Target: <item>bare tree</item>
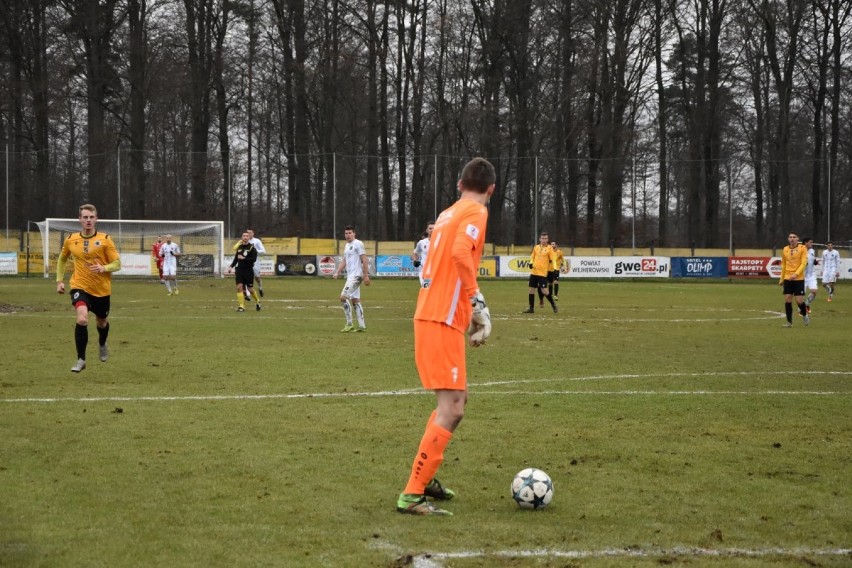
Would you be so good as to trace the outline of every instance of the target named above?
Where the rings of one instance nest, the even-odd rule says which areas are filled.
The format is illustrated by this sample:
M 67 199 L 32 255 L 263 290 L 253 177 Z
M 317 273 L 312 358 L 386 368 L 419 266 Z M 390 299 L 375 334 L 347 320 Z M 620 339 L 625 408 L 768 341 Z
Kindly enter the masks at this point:
M 840 169 L 837 169 L 841 137 L 840 124 L 840 110 L 844 103 L 842 84 L 849 85 L 848 72 L 844 71 L 842 60 L 842 54 L 850 48 L 849 36 L 849 20 L 852 13 L 852 4 L 839 0 L 830 0 L 831 10 L 832 50 L 832 62 L 831 66 L 832 76 L 830 136 L 830 146 L 828 154 L 829 164 L 827 174 L 829 183 L 836 183 L 836 179 L 846 179 L 848 184 L 849 175 L 841 177 L 834 175 Z M 833 205 L 833 195 L 829 195 L 826 201 L 831 213 L 826 217 L 831 228 L 837 227 L 835 221 L 839 219 L 848 218 L 852 215 L 852 200 L 847 200 L 847 216 L 843 217 Z M 832 238 L 829 230 L 827 238 Z M 842 203 L 838 198 L 837 202 Z
M 68 30 L 81 44 L 85 68 L 87 112 L 88 188 L 88 200 L 98 204 L 101 216 L 116 215 L 118 204 L 115 192 L 106 191 L 111 181 L 115 179 L 112 157 L 117 144 L 116 134 L 110 131 L 107 122 L 107 115 L 112 107 L 116 94 L 120 90 L 119 76 L 113 64 L 114 59 L 113 44 L 115 34 L 126 18 L 126 11 L 120 8 L 119 0 L 59 0 L 68 15 Z
M 742 109 L 740 123 L 744 126 L 743 131 L 748 141 L 749 161 L 753 172 L 754 186 L 754 238 L 758 243 L 765 239 L 764 177 L 765 173 L 766 141 L 768 130 L 767 106 L 769 83 L 766 77 L 768 71 L 765 62 L 765 34 L 762 29 L 753 28 L 751 14 L 744 10 L 738 10 L 736 18 L 738 29 L 741 30 L 744 67 L 742 71 L 747 88 L 746 92 L 751 101 L 751 112 L 746 108 Z
M 47 42 L 48 26 L 46 19 L 46 11 L 52 2 L 45 0 L 26 1 L 12 0 L 0 4 L 0 28 L 3 39 L 3 48 L 8 54 L 10 77 L 8 95 L 9 107 L 5 115 L 11 119 L 6 122 L 12 125 L 10 137 L 15 157 L 15 167 L 12 174 L 19 199 L 15 199 L 15 208 L 25 214 L 27 219 L 39 217 L 41 212 L 50 208 L 51 181 L 49 159 L 50 128 L 49 119 L 49 90 Z M 33 183 L 26 183 L 23 176 L 18 175 L 30 159 L 26 158 L 25 150 L 31 150 L 34 174 Z M 26 108 L 26 99 L 31 100 L 31 113 Z M 31 126 L 26 125 L 27 116 L 32 116 Z M 4 134 L 8 134 L 9 130 L 4 129 Z
M 146 80 L 148 68 L 148 0 L 128 0 L 128 45 L 129 59 L 128 78 L 130 97 L 129 113 L 130 165 L 129 185 L 131 197 L 129 211 L 131 218 L 146 219 L 146 208 L 147 196 L 145 160 L 146 138 Z
M 663 73 L 664 62 L 663 53 L 664 43 L 668 41 L 667 24 L 669 14 L 668 7 L 663 5 L 663 0 L 653 0 L 652 24 L 653 32 L 655 71 L 655 78 L 657 93 L 657 130 L 658 146 L 657 150 L 658 162 L 659 195 L 658 218 L 658 241 L 661 246 L 667 245 L 669 240 L 669 227 L 668 212 L 669 204 L 668 181 L 668 119 L 669 105 Z
M 792 200 L 790 170 L 791 109 L 795 77 L 794 73 L 799 51 L 800 30 L 806 11 L 806 0 L 787 0 L 777 3 L 766 0 L 748 0 L 758 22 L 764 27 L 766 34 L 767 57 L 774 82 L 775 93 L 778 99 L 778 113 L 775 132 L 771 147 L 771 157 L 770 168 L 777 170 L 777 179 L 770 178 L 770 183 L 777 183 L 780 197 L 779 209 L 783 230 L 793 230 Z
M 184 0 L 186 15 L 185 25 L 187 44 L 189 84 L 185 94 L 190 111 L 191 135 L 190 151 L 191 175 L 191 194 L 192 210 L 199 219 L 209 217 L 211 205 L 208 201 L 207 167 L 209 134 L 211 121 L 210 96 L 213 73 L 214 22 L 221 15 L 221 11 L 215 0 Z

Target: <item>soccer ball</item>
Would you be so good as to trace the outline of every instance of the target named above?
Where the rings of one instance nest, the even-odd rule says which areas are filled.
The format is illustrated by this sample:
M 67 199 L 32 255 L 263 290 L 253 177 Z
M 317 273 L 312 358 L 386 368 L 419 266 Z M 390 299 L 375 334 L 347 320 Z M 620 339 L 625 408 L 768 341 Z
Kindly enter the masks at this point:
M 511 485 L 511 493 L 512 497 L 521 508 L 528 509 L 540 509 L 546 507 L 552 499 L 554 490 L 552 480 L 544 471 L 534 468 L 526 468 L 516 474 Z

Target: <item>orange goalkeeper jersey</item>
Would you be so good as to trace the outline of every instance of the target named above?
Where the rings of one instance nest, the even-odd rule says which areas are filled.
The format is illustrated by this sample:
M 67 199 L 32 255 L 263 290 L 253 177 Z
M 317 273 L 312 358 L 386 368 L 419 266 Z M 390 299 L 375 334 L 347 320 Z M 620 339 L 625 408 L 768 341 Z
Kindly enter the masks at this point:
M 419 293 L 414 319 L 444 323 L 464 333 L 469 325 L 472 311 L 470 299 L 478 289 L 476 277 L 484 246 L 488 212 L 486 207 L 470 199 L 461 199 L 441 213 L 436 222 L 430 241 L 427 261 L 423 268 L 423 284 Z
M 61 258 L 73 257 L 73 271 L 70 281 L 70 288 L 82 290 L 95 297 L 102 297 L 111 295 L 111 272 L 95 273 L 90 271 L 89 265 L 96 263 L 107 265 L 119 259 L 119 254 L 110 236 L 105 233 L 97 232 L 90 237 L 85 237 L 80 232 L 71 234 L 65 241 L 60 254 Z M 57 280 L 61 279 L 64 275 L 58 274 Z

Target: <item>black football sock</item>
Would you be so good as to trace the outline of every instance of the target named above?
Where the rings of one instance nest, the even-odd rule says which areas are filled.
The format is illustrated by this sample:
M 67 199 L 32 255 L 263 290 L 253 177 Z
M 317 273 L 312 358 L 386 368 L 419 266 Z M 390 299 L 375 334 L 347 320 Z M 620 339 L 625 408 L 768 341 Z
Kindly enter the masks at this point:
M 558 298 L 559 288 L 559 284 L 557 283 L 558 284 L 554 284 L 554 293 Z
M 104 328 L 97 327 L 99 338 L 99 345 L 106 345 L 107 339 L 109 332 L 109 324 L 108 322 Z
M 88 327 L 84 325 L 76 324 L 75 329 L 75 342 L 78 359 L 81 359 L 85 360 L 88 340 Z
M 798 305 L 799 311 L 801 315 L 805 316 L 807 312 L 806 305 L 803 303 L 799 304 Z
M 529 305 L 531 310 L 535 309 L 534 308 L 534 303 L 535 295 L 533 294 L 529 294 Z
M 789 323 L 792 323 L 792 313 L 793 315 L 792 303 L 785 303 L 785 306 L 786 318 Z

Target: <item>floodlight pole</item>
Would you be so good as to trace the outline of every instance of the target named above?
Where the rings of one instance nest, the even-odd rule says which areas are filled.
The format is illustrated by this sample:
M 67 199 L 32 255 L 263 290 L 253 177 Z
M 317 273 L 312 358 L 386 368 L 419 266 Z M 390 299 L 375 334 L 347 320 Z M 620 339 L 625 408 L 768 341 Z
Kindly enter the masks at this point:
M 731 174 L 730 161 L 726 159 L 725 167 L 726 165 L 727 189 L 727 195 L 729 206 L 729 253 L 732 257 L 734 253 L 733 236 L 732 209 L 732 185 Z
M 117 209 L 119 225 L 118 226 L 118 235 L 117 248 L 121 251 L 122 235 L 122 226 L 121 221 L 122 217 L 121 210 L 121 146 L 119 145 L 117 149 Z
M 332 153 L 333 163 L 332 173 L 333 179 L 333 237 L 335 240 L 335 254 L 339 254 L 339 249 L 337 229 L 337 186 L 336 163 L 336 153 Z
M 433 183 L 434 205 L 433 219 L 437 219 L 438 209 L 438 157 L 435 153 L 434 158 L 433 170 L 434 168 Z
M 538 226 L 539 218 L 539 209 L 538 204 L 539 198 L 538 175 L 538 156 L 536 156 L 534 160 L 534 201 L 533 205 L 534 209 L 534 220 L 532 242 L 535 243 L 539 234 Z
M 8 241 L 9 235 L 9 145 L 7 142 L 6 146 L 5 159 L 5 170 L 6 202 L 6 238 Z
M 226 206 L 227 232 L 228 239 L 230 239 L 232 235 L 231 230 L 231 173 L 230 156 L 229 151 L 226 156 L 225 171 Z M 223 258 L 224 256 L 224 249 L 223 251 Z
M 830 155 L 827 158 L 828 162 L 827 166 L 827 235 L 826 242 L 831 241 L 831 168 L 832 164 Z
M 635 230 L 636 208 L 636 173 L 635 154 L 632 158 L 632 176 L 631 187 L 632 215 L 631 227 L 632 235 L 632 247 L 631 254 L 635 256 L 636 240 Z

